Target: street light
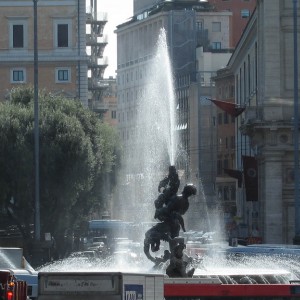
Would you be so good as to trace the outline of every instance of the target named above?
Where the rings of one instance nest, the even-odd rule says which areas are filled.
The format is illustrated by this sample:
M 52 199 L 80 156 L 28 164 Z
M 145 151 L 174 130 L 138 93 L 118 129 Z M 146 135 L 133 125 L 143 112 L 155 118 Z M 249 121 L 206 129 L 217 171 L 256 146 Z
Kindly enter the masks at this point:
M 39 116 L 38 93 L 38 48 L 37 25 L 37 4 L 38 0 L 33 0 L 34 18 L 34 135 L 35 153 L 34 158 L 35 156 L 35 240 L 40 242 L 40 202 L 39 195 L 40 197 L 39 184 L 39 127 Z
M 294 33 L 293 37 L 294 41 L 294 153 L 294 168 L 295 200 L 295 231 L 294 244 L 300 244 L 300 212 L 299 189 L 299 136 L 298 127 L 299 123 L 298 108 L 298 57 L 297 22 L 297 0 L 293 0 L 293 29 Z

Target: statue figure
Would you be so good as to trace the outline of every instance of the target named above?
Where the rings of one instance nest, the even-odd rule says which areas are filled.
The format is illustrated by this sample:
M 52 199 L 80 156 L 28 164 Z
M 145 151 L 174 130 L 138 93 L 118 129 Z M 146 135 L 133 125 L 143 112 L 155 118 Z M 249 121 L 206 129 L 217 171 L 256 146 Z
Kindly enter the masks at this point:
M 176 170 L 175 166 L 170 166 L 169 169 L 169 174 L 159 182 L 158 189 L 159 194 L 158 198 L 154 201 L 155 207 L 157 209 L 161 208 L 165 204 L 166 204 L 169 199 L 173 196 L 175 196 L 178 190 L 180 183 L 179 177 Z M 160 190 L 163 189 L 162 191 Z
M 183 251 L 186 247 L 182 240 L 178 239 L 176 240 L 175 238 L 175 244 L 173 241 L 173 248 L 171 252 L 170 262 L 166 270 L 166 274 L 170 277 L 174 278 L 178 277 L 182 277 L 184 278 L 193 276 L 195 269 L 196 268 L 192 268 L 187 272 L 186 273 L 186 268 L 188 264 L 188 263 L 192 261 L 190 257 L 186 256 L 184 259 L 184 253 Z
M 160 182 L 158 186 L 158 192 L 161 193 L 161 189 L 163 188 L 163 192 L 162 192 L 166 198 L 168 198 L 176 194 L 180 185 L 180 182 L 178 174 L 176 170 L 175 166 L 170 166 L 168 175 L 163 179 Z
M 188 196 L 195 195 L 197 191 L 195 186 L 192 184 L 186 184 L 183 190 L 181 195 L 175 195 L 169 198 L 164 201 L 163 205 L 157 206 L 156 205 L 156 209 L 154 218 L 159 220 L 163 222 L 167 222 L 173 224 L 172 232 L 175 232 L 170 236 L 175 237 L 179 235 L 180 226 L 185 233 L 185 227 L 183 217 L 181 216 L 185 214 L 189 207 Z
M 180 183 L 175 167 L 171 166 L 169 169 L 169 175 L 160 182 L 158 188 L 159 192 L 162 187 L 165 187 L 166 193 L 161 193 L 155 201 L 155 218 L 159 220 L 159 222 L 145 233 L 144 246 L 144 252 L 148 259 L 154 262 L 156 266 L 170 259 L 170 264 L 168 273 L 170 277 L 175 275 L 181 277 L 192 277 L 194 271 L 192 270 L 188 272 L 185 271 L 187 264 L 182 258 L 185 246 L 183 242 L 178 243 L 176 238 L 179 236 L 180 228 L 185 231 L 184 221 L 182 216 L 186 213 L 189 207 L 188 197 L 196 194 L 197 190 L 193 184 L 189 184 L 185 185 L 181 194 L 179 195 L 176 194 Z M 160 248 L 161 241 L 168 242 L 170 251 L 166 250 L 163 257 L 153 257 L 150 253 L 150 246 L 152 252 L 157 252 Z

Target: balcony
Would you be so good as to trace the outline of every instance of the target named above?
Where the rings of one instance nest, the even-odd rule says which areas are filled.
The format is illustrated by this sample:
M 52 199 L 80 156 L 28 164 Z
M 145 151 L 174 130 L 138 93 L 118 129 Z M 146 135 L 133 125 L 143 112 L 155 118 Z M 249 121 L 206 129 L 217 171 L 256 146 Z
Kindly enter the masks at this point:
M 94 101 L 96 100 L 89 102 L 89 108 L 94 111 L 94 112 L 103 114 L 104 113 L 108 111 L 109 109 L 108 105 L 107 104 L 100 101 Z
M 100 22 L 104 22 L 106 23 L 108 19 L 107 17 L 107 13 L 105 12 L 95 12 L 93 8 L 90 6 L 86 8 L 86 11 L 87 23 L 96 22 L 96 21 Z
M 93 56 L 89 56 L 88 59 L 88 64 L 89 68 L 94 69 L 105 69 L 108 65 L 108 58 L 106 57 L 100 58 Z
M 108 88 L 109 88 L 109 84 L 106 81 L 102 80 L 96 80 L 93 78 L 88 78 L 88 89 L 91 90 L 104 90 Z

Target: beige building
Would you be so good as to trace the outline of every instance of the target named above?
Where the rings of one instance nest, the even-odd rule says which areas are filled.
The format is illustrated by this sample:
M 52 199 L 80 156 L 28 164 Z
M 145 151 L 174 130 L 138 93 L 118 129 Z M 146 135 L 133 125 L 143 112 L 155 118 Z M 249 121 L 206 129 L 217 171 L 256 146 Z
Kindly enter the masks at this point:
M 63 0 L 59 1 L 49 0 L 38 0 L 37 5 L 38 68 L 38 88 L 50 91 L 54 94 L 61 94 L 70 98 L 79 98 L 86 107 L 94 108 L 94 99 L 99 100 L 99 95 L 104 88 L 98 83 L 107 64 L 99 62 L 99 58 L 103 58 L 103 50 L 106 43 L 99 39 L 103 34 L 103 27 L 107 21 L 105 14 L 97 15 L 97 1 L 73 0 Z M 12 1 L 0 0 L 0 25 L 2 29 L 0 40 L 0 99 L 2 100 L 9 97 L 9 90 L 21 84 L 34 85 L 34 15 L 33 0 L 23 1 L 18 0 Z M 88 56 L 86 51 L 91 49 Z M 86 32 L 89 25 L 90 31 Z
M 237 167 L 240 168 L 243 155 L 254 157 L 258 164 L 258 199 L 254 201 L 246 201 L 244 193 L 240 194 L 238 203 L 241 219 L 250 226 L 255 223 L 264 243 L 283 243 L 292 244 L 296 234 L 295 229 L 295 220 L 300 217 L 295 215 L 294 184 L 294 156 L 295 152 L 293 119 L 294 115 L 294 90 L 293 27 L 293 1 L 285 0 L 258 0 L 256 9 L 228 65 L 235 77 L 235 98 L 237 103 L 247 106 L 245 112 L 238 118 L 237 145 Z
M 40 0 L 38 3 L 37 13 L 38 30 L 37 34 L 38 40 L 38 68 L 39 88 L 48 90 L 55 94 L 63 94 L 68 97 L 81 99 L 86 106 L 87 104 L 87 62 L 85 38 L 85 4 L 81 1 L 78 6 L 77 1 L 46 1 Z M 20 1 L 0 1 L 0 23 L 3 33 L 0 40 L 0 73 L 1 77 L 0 90 L 1 100 L 8 96 L 10 89 L 20 84 L 29 84 L 33 85 L 34 80 L 33 63 L 34 44 L 33 7 L 33 1 Z

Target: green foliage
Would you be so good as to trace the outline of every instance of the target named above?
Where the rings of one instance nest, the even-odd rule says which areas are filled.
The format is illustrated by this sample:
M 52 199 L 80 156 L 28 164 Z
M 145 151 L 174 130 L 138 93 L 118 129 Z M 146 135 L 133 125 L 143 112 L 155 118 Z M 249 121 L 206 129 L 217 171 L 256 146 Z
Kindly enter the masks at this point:
M 39 161 L 40 177 L 40 198 L 41 232 L 51 232 L 57 240 L 61 239 L 67 229 L 73 229 L 84 220 L 95 206 L 101 207 L 106 196 L 103 192 L 110 193 L 114 185 L 110 185 L 110 190 L 106 189 L 107 178 L 115 178 L 117 154 L 119 148 L 117 135 L 114 129 L 108 125 L 101 122 L 97 115 L 84 107 L 80 101 L 55 96 L 39 90 L 39 143 L 40 157 Z M 5 207 L 11 206 L 10 199 L 14 198 L 13 211 L 16 218 L 25 230 L 24 234 L 29 237 L 29 229 L 34 220 L 34 193 L 35 189 L 34 180 L 35 176 L 34 159 L 34 112 L 33 89 L 29 87 L 11 90 L 11 101 L 0 103 L 0 204 Z

